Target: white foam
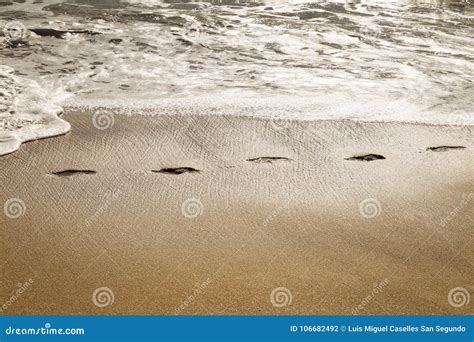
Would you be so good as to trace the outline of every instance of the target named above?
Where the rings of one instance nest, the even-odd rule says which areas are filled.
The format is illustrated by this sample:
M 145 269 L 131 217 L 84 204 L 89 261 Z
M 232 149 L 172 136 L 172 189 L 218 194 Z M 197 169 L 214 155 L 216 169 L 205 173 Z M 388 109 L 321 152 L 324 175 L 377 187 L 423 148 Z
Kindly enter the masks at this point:
M 93 112 L 105 110 L 118 115 L 145 115 L 149 116 L 198 115 L 214 115 L 247 116 L 275 120 L 275 119 L 307 121 L 316 120 L 353 120 L 365 122 L 393 122 L 416 123 L 439 125 L 466 126 L 474 125 L 474 116 L 468 112 L 469 107 L 466 102 L 466 110 L 454 110 L 448 106 L 440 106 L 439 108 L 425 107 L 404 99 L 382 99 L 376 94 L 367 94 L 363 99 L 339 92 L 319 97 L 284 95 L 264 96 L 239 90 L 182 98 L 166 98 L 154 100 L 136 101 L 115 98 L 81 102 L 77 100 L 66 106 L 72 110 Z
M 59 104 L 67 97 L 67 93 L 64 92 L 61 87 L 55 87 L 51 84 L 46 82 L 41 85 L 37 82 L 26 78 L 13 75 L 13 69 L 7 66 L 0 66 L 0 88 L 2 91 L 2 105 L 0 113 L 0 155 L 10 153 L 18 149 L 23 142 L 64 134 L 70 130 L 70 124 L 58 117 L 62 110 Z

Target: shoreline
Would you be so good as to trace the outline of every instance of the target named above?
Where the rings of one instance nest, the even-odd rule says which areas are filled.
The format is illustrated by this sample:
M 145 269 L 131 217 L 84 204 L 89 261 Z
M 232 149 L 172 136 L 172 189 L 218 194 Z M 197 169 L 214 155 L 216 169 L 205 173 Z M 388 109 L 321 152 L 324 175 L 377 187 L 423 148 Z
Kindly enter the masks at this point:
M 2 231 L 3 282 L 0 301 L 5 303 L 18 283 L 33 279 L 34 283 L 4 313 L 9 314 L 174 314 L 344 314 L 438 314 L 456 315 L 469 313 L 469 306 L 455 308 L 447 302 L 450 289 L 461 286 L 474 291 L 471 272 L 474 253 L 469 248 L 474 218 L 469 214 L 474 190 L 472 137 L 474 126 L 449 126 L 397 123 L 374 123 L 345 120 L 297 121 L 275 121 L 244 117 L 214 116 L 113 116 L 110 126 L 102 130 L 94 127 L 92 113 L 66 113 L 60 117 L 71 124 L 73 130 L 61 136 L 29 142 L 13 153 L 0 157 L 1 174 L 6 188 L 0 202 L 16 197 L 24 202 L 24 214 L 14 219 L 0 215 Z M 113 304 L 100 308 L 91 299 L 95 289 L 110 288 L 114 296 Z M 290 292 L 291 303 L 283 307 L 272 305 L 271 294 L 277 288 L 285 288 Z M 366 161 L 345 159 L 365 155 L 378 155 L 386 159 Z M 450 221 L 446 219 L 463 199 L 463 193 L 469 199 Z M 439 146 L 466 146 L 439 152 L 425 149 Z
M 14 131 L 4 130 L 4 137 L 0 136 L 0 157 L 16 152 L 24 143 L 57 137 L 68 134 L 71 130 L 70 123 L 62 118 L 64 113 L 94 113 L 101 120 L 107 121 L 117 115 L 124 116 L 138 115 L 155 117 L 166 116 L 174 117 L 197 116 L 210 116 L 202 112 L 213 111 L 218 111 L 224 114 L 212 114 L 212 116 L 223 117 L 231 117 L 261 120 L 273 122 L 276 129 L 282 129 L 300 123 L 337 122 L 345 122 L 375 124 L 401 124 L 453 128 L 474 128 L 474 124 L 469 124 L 469 120 L 464 116 L 454 116 L 449 119 L 450 123 L 440 123 L 432 122 L 433 118 L 426 121 L 398 120 L 394 121 L 372 120 L 365 118 L 343 118 L 333 117 L 312 119 L 305 110 L 299 111 L 297 106 L 285 108 L 286 112 L 297 111 L 301 115 L 295 117 L 263 116 L 254 114 L 260 106 L 250 107 L 236 107 L 236 103 L 220 103 L 219 105 L 210 103 L 203 107 L 199 103 L 185 102 L 171 102 L 166 105 L 146 107 L 105 107 L 100 105 L 90 106 L 65 105 L 59 114 L 49 114 L 42 118 L 45 123 L 28 125 Z M 274 108 L 266 103 L 265 111 L 278 112 L 277 108 Z M 3 119 L 8 123 L 8 119 L 15 119 L 15 116 L 8 116 Z M 28 119 L 29 115 L 24 118 L 18 117 L 19 120 Z M 151 113 L 162 112 L 159 116 Z M 251 98 L 253 102 L 259 99 Z M 181 114 L 176 114 L 177 110 Z M 250 114 L 245 114 L 246 110 Z M 98 121 L 97 125 L 102 124 Z

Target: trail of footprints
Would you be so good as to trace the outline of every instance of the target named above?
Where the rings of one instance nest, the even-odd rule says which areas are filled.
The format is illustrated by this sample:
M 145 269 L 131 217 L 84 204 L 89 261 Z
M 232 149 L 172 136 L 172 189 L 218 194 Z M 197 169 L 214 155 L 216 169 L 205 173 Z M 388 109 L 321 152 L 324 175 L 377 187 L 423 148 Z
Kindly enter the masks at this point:
M 170 175 L 179 175 L 187 173 L 199 173 L 202 171 L 192 167 L 184 166 L 182 167 L 176 167 L 164 168 L 157 170 L 151 170 L 152 173 L 158 173 Z M 87 169 L 65 169 L 65 170 L 50 172 L 49 175 L 56 177 L 69 177 L 77 175 L 93 175 L 97 173 L 96 171 Z M 280 157 L 266 156 L 264 157 L 259 157 L 247 159 L 245 161 L 260 164 L 272 164 L 276 162 L 290 162 L 294 160 L 286 157 Z M 377 154 L 366 154 L 362 155 L 357 155 L 343 159 L 350 161 L 354 161 L 367 162 L 386 159 L 383 155 Z M 426 151 L 433 152 L 446 152 L 452 150 L 458 150 L 465 149 L 465 146 L 456 146 L 443 145 L 439 146 L 426 147 Z

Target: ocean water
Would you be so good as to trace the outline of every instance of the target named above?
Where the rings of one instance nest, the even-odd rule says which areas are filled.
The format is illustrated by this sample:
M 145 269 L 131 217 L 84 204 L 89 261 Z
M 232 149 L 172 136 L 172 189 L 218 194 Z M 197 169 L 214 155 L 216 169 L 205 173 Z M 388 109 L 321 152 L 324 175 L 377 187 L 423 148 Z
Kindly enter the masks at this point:
M 344 119 L 375 121 L 396 121 L 456 125 L 474 125 L 474 10 L 466 0 L 384 1 L 217 0 L 202 1 L 172 0 L 96 0 L 4 0 L 0 8 L 0 155 L 16 150 L 22 141 L 61 134 L 69 130 L 69 124 L 57 117 L 61 111 L 78 109 L 107 110 L 118 114 L 139 115 L 207 114 L 242 115 L 303 120 Z

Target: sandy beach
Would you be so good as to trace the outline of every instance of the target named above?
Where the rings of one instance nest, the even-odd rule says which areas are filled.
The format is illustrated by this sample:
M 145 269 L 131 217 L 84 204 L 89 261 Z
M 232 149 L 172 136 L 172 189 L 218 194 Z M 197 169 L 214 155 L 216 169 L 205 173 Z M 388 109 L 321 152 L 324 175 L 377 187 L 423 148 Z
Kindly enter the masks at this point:
M 128 314 L 200 315 L 255 314 L 352 314 L 371 315 L 440 314 L 455 315 L 472 313 L 472 305 L 455 307 L 447 301 L 450 290 L 460 286 L 474 293 L 473 250 L 474 157 L 473 126 L 455 127 L 392 123 L 367 123 L 347 121 L 290 122 L 241 117 L 199 116 L 113 116 L 113 125 L 103 130 L 94 127 L 92 113 L 67 113 L 62 117 L 72 125 L 71 132 L 63 136 L 26 143 L 15 153 L 0 157 L 1 205 L 12 199 L 20 200 L 20 212 L 0 215 L 2 274 L 0 297 L 4 314 Z M 108 288 L 107 305 L 96 305 L 95 290 Z M 31 280 L 31 284 L 12 300 L 18 288 Z M 283 290 L 283 303 L 271 294 Z

